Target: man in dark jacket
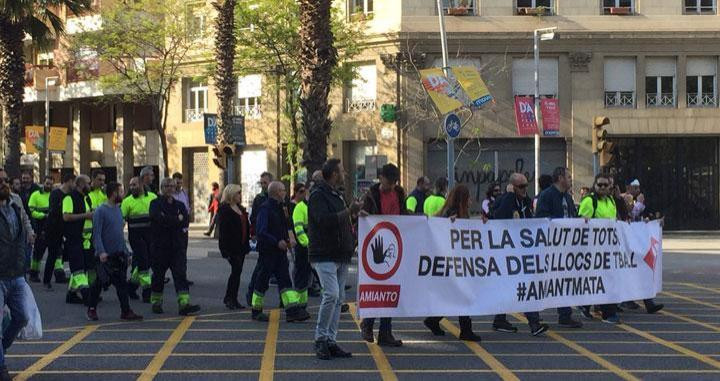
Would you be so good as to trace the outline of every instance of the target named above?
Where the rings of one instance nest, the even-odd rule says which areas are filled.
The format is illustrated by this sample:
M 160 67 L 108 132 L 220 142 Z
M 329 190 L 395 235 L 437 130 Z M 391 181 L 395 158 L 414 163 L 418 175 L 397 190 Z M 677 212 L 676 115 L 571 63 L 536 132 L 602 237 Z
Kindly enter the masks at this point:
M 268 191 L 269 185 L 273 180 L 273 175 L 268 172 L 262 172 L 259 183 L 261 187 L 261 192 L 257 194 L 253 200 L 249 218 L 250 224 L 250 233 L 252 238 L 256 238 L 256 230 L 257 216 L 261 206 L 268 198 Z M 252 298 L 257 276 L 260 270 L 261 261 L 257 261 L 249 282 L 246 296 L 247 302 L 250 306 L 252 303 Z
M 189 223 L 188 212 L 185 208 L 184 204 L 174 198 L 176 183 L 173 178 L 164 178 L 161 183 L 161 196 L 151 201 L 149 210 L 153 240 L 153 249 L 150 259 L 151 267 L 153 271 L 151 281 L 151 294 L 150 298 L 153 313 L 159 314 L 164 312 L 162 307 L 165 275 L 169 268 L 171 272 L 177 296 L 179 315 L 187 315 L 200 311 L 200 306 L 190 304 L 189 288 L 186 275 L 186 253 L 183 247 L 183 229 L 188 228 Z
M 299 295 L 292 287 L 292 283 L 289 272 L 289 264 L 286 252 L 292 247 L 285 212 L 282 204 L 286 194 L 285 187 L 281 182 L 275 181 L 268 186 L 268 199 L 262 204 L 257 212 L 256 231 L 259 253 L 258 262 L 261 263 L 257 275 L 252 298 L 252 319 L 259 321 L 269 321 L 268 316 L 262 312 L 264 305 L 264 296 L 269 286 L 270 275 L 274 275 L 277 279 L 282 301 L 286 311 L 286 320 L 290 322 L 307 320 L 310 316 L 304 309 L 299 306 Z
M 4 351 L 8 349 L 28 321 L 28 317 L 25 308 L 25 295 L 30 291 L 24 277 L 25 252 L 27 232 L 21 218 L 21 211 L 22 207 L 10 202 L 10 188 L 4 176 L 0 181 L 0 322 L 4 316 L 4 305 L 9 308 L 11 317 L 9 325 L 5 329 L 0 331 L 0 338 L 2 342 L 0 346 L 0 380 L 12 380 L 5 365 Z
M 577 218 L 577 212 L 574 201 L 568 191 L 570 190 L 572 185 L 570 175 L 566 167 L 558 167 L 553 171 L 552 178 L 553 184 L 541 192 L 537 199 L 537 205 L 535 217 L 540 218 L 550 218 L 554 219 L 565 218 Z M 569 307 L 561 307 L 557 309 L 558 315 L 558 325 L 569 328 L 582 328 L 582 323 L 572 318 L 572 309 Z
M 423 176 L 417 180 L 416 187 L 407 198 L 405 207 L 409 214 L 424 215 L 424 202 L 427 197 L 431 187 L 431 183 L 429 177 Z
M 347 206 L 342 194 L 337 188 L 344 183 L 345 171 L 338 159 L 330 159 L 322 167 L 322 181 L 318 181 L 311 189 L 308 207 L 309 258 L 320 279 L 322 286 L 322 298 L 315 335 L 315 346 L 316 354 L 319 359 L 328 360 L 334 357 L 351 357 L 350 353 L 343 350 L 338 346 L 336 341 L 341 311 L 341 306 L 345 296 L 345 285 L 348 269 L 354 250 L 354 236 L 352 230 L 351 215 L 359 210 L 360 204 L 354 203 L 351 210 Z
M 519 173 L 513 173 L 510 178 L 510 182 L 513 186 L 513 192 L 506 193 L 497 201 L 493 219 L 520 219 L 533 218 L 532 201 L 527 194 L 528 181 L 526 177 Z M 531 333 L 534 337 L 540 335 L 549 329 L 548 325 L 540 323 L 539 312 L 529 312 L 524 314 L 528 321 Z M 493 329 L 500 332 L 508 332 L 512 333 L 517 332 L 517 328 L 508 322 L 505 314 L 500 314 L 495 316 L 493 324 Z
M 406 208 L 403 208 L 403 200 L 405 200 L 405 191 L 397 183 L 399 179 L 399 170 L 394 164 L 386 164 L 382 169 L 379 177 L 380 183 L 373 185 L 365 197 L 361 215 L 403 215 L 407 214 Z M 392 334 L 391 318 L 381 318 L 377 343 L 382 346 L 390 346 L 397 347 L 402 346 L 402 340 L 396 340 Z M 373 342 L 374 338 L 373 334 L 374 318 L 365 318 L 361 324 L 362 338 L 368 342 Z
M 63 199 L 74 190 L 76 177 L 73 173 L 63 175 L 61 186 L 51 191 L 49 199 L 49 210 L 47 220 L 46 236 L 48 247 L 48 256 L 45 264 L 44 271 L 43 282 L 46 289 L 51 289 L 51 281 L 54 272 L 56 283 L 68 283 L 63 264 L 68 259 L 63 257 L 63 236 L 64 224 L 62 216 L 62 207 Z

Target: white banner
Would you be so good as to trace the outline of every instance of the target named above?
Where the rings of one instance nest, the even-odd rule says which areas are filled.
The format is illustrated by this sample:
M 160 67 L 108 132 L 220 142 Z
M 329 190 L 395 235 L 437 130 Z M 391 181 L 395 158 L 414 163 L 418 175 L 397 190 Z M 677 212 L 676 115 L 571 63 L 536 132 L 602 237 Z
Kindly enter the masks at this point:
M 540 311 L 548 308 L 613 303 L 651 298 L 662 290 L 662 230 L 658 222 L 628 224 L 610 220 L 556 219 L 498 220 L 484 223 L 480 220 L 457 220 L 453 223 L 445 218 L 371 216 L 360 219 L 358 255 L 358 304 L 360 317 L 401 317 L 487 315 L 503 313 Z

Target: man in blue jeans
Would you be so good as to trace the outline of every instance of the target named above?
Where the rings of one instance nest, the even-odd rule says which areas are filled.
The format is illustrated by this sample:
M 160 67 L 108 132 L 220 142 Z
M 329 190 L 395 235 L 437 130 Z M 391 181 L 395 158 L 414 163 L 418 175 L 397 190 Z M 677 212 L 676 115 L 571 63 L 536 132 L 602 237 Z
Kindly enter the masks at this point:
M 10 311 L 11 320 L 9 324 L 0 335 L 2 339 L 2 346 L 0 350 L 0 381 L 12 380 L 5 365 L 4 353 L 11 345 L 21 330 L 27 324 L 28 319 L 24 306 L 24 297 L 26 292 L 31 292 L 24 278 L 25 252 L 27 237 L 27 232 L 21 218 L 21 211 L 22 207 L 10 202 L 10 188 L 5 178 L 0 176 L 0 322 L 4 317 L 4 306 L 7 305 Z
M 326 360 L 333 358 L 347 358 L 353 356 L 339 347 L 336 340 L 342 305 L 345 295 L 345 286 L 348 269 L 354 250 L 354 237 L 351 224 L 351 211 L 347 206 L 338 187 L 344 183 L 345 172 L 338 159 L 330 159 L 322 167 L 322 180 L 317 182 L 312 189 L 308 204 L 309 260 L 319 276 L 322 287 L 322 300 L 319 312 L 315 335 L 315 347 L 316 355 L 319 359 Z M 359 211 L 360 205 L 356 203 L 352 206 L 355 212 Z

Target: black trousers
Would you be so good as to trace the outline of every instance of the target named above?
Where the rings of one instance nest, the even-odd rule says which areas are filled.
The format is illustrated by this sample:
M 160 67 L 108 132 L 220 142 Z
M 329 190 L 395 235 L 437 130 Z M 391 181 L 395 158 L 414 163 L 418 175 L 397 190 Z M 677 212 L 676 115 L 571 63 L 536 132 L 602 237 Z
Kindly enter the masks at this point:
M 310 285 L 310 282 L 312 274 L 312 268 L 309 261 L 307 248 L 300 245 L 295 247 L 294 254 L 294 261 L 293 282 L 295 289 L 299 292 L 306 291 Z
M 164 289 L 164 281 L 166 272 L 170 269 L 173 279 L 175 290 L 179 297 L 182 295 L 188 295 L 189 289 L 187 281 L 186 271 L 187 261 L 185 253 L 181 248 L 169 248 L 155 247 L 153 250 L 153 255 L 151 264 L 152 268 L 152 280 L 151 284 L 152 294 L 151 299 L 157 300 L 158 296 L 162 302 L 162 296 Z
M 471 331 L 472 329 L 472 322 L 470 317 L 468 316 L 459 316 L 458 319 L 461 331 L 462 332 L 467 331 Z M 443 318 L 444 317 L 430 317 L 426 319 L 434 324 L 438 324 Z
M 244 263 L 245 258 L 245 254 L 235 254 L 229 253 L 226 257 L 231 267 L 231 272 L 228 278 L 224 300 L 225 301 L 231 300 L 232 301 L 237 301 L 239 291 L 240 281 Z
M 62 258 L 63 254 L 63 240 L 62 236 L 58 237 L 47 237 L 46 241 L 48 249 L 48 256 L 45 263 L 43 278 L 43 284 L 50 284 L 51 282 L 54 270 L 54 264 L 58 258 Z
M 33 250 L 32 259 L 38 262 L 41 262 L 47 248 L 48 248 L 48 244 L 46 234 L 43 227 L 39 227 L 38 233 L 34 243 Z M 54 260 L 53 263 L 54 266 Z
M 133 252 L 132 261 L 132 271 L 136 269 L 140 272 L 147 272 L 150 268 L 150 259 L 152 256 L 152 233 L 150 228 L 133 228 L 129 230 L 128 241 Z M 143 285 L 146 289 L 148 285 Z
M 107 262 L 103 263 L 98 261 L 98 279 L 90 288 L 88 307 L 97 308 L 100 293 L 103 285 L 111 284 L 115 287 L 118 299 L 120 303 L 121 311 L 124 314 L 130 311 L 126 277 L 127 265 L 127 261 L 123 253 L 116 253 L 109 256 Z
M 382 333 L 391 333 L 392 329 L 392 319 L 390 318 L 380 318 L 379 332 Z M 372 327 L 374 326 L 375 318 L 366 318 L 362 320 L 361 325 L 364 326 L 368 326 Z
M 260 253 L 258 263 L 261 263 L 255 280 L 254 291 L 256 291 L 263 296 L 269 287 L 269 283 L 271 276 L 275 276 L 278 282 L 278 288 L 281 294 L 284 290 L 292 289 L 292 282 L 289 273 L 289 262 L 285 253 L 275 252 L 270 252 L 266 253 Z

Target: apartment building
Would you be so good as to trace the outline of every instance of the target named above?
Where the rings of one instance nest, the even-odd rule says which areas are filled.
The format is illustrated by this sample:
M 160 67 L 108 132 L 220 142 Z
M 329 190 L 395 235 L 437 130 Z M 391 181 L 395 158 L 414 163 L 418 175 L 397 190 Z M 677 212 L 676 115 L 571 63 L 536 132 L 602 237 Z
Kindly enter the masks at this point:
M 575 187 L 592 184 L 593 168 L 590 143 L 593 117 L 609 116 L 608 133 L 617 146 L 614 170 L 620 183 L 639 178 L 651 208 L 666 215 L 669 229 L 720 229 L 720 183 L 718 154 L 720 141 L 717 71 L 720 60 L 720 21 L 716 0 L 443 0 L 451 66 L 478 66 L 496 101 L 472 113 L 460 112 L 468 121 L 456 143 L 456 180 L 470 186 L 477 209 L 490 182 L 504 181 L 512 171 L 526 172 L 531 181 L 535 178 L 532 139 L 517 137 L 513 110 L 514 96 L 534 94 L 532 32 L 537 28 L 558 27 L 556 40 L 541 42 L 540 94 L 559 99 L 561 117 L 560 136 L 541 138 L 541 173 L 550 173 L 555 166 L 566 166 L 572 170 Z M 434 178 L 446 175 L 446 152 L 439 121 L 420 84 L 418 70 L 442 65 L 436 0 L 337 0 L 349 22 L 364 22 L 367 29 L 366 50 L 355 60 L 357 79 L 331 92 L 333 128 L 329 146 L 330 154 L 343 160 L 350 175 L 346 187 L 349 196 L 356 196 L 376 175 L 377 163 L 390 162 L 400 164 L 403 184 L 410 189 L 422 173 Z M 92 79 L 73 79 L 68 73 L 60 73 L 61 87 L 47 93 L 52 99 L 51 125 L 69 127 L 68 151 L 53 161 L 54 167 L 86 171 L 99 166 L 125 180 L 141 164 L 159 165 L 157 135 L 144 124 L 146 110 L 121 104 L 109 106 L 92 101 L 100 95 Z M 202 113 L 217 111 L 217 101 L 211 79 L 202 79 L 204 62 L 188 68 L 171 102 L 168 137 L 170 171 L 182 171 L 193 194 L 197 221 L 203 218 L 209 183 L 218 177 L 209 146 L 204 144 Z M 246 145 L 241 151 L 237 170 L 247 200 L 257 191 L 256 179 L 263 170 L 283 174 L 288 171 L 278 158 L 284 151 L 286 122 L 278 118 L 275 78 L 269 71 L 239 77 L 235 110 L 246 117 Z M 34 58 L 26 95 L 26 125 L 43 122 L 44 77 L 53 75 L 49 52 L 29 52 Z M 383 122 L 380 109 L 396 107 L 396 121 Z M 199 14 L 199 26 L 210 21 Z M 92 51 L 84 59 L 91 63 Z

